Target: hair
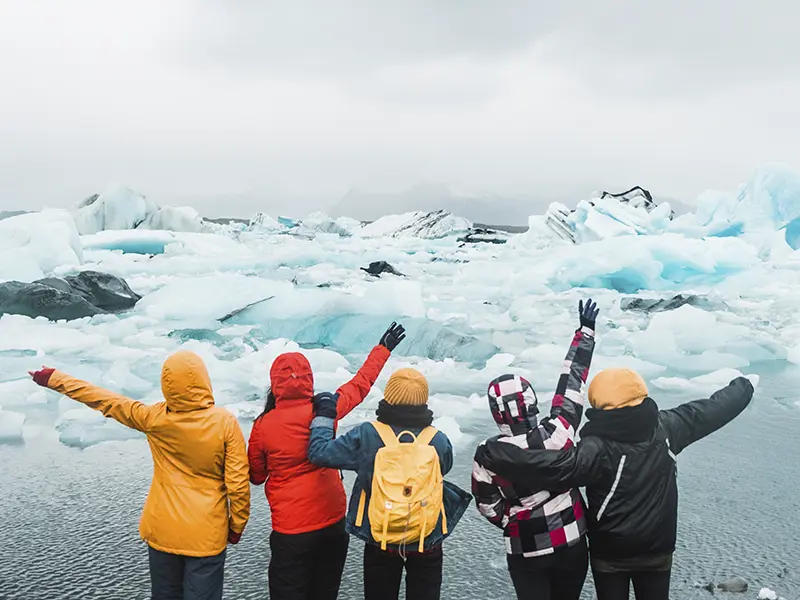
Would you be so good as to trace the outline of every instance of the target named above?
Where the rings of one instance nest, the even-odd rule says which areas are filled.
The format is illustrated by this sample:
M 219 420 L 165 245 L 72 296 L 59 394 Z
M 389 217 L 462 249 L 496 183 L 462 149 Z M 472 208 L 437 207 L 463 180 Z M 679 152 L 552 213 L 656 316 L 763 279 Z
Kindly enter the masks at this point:
M 260 415 L 256 418 L 256 422 L 263 417 L 268 413 L 275 408 L 276 404 L 276 398 L 270 386 L 270 388 L 267 389 L 264 409 Z

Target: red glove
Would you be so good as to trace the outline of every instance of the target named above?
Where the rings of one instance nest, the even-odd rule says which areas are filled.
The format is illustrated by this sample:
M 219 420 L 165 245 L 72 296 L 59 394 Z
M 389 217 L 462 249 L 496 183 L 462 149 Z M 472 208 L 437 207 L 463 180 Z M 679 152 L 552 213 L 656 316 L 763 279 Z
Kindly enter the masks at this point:
M 229 530 L 228 543 L 233 545 L 238 544 L 241 538 L 242 534 L 243 533 L 237 533 L 232 530 Z
M 29 371 L 29 375 L 32 377 L 34 382 L 40 386 L 44 387 L 48 387 L 49 381 L 51 376 L 55 369 L 49 368 L 43 366 L 43 368 L 37 371 L 33 372 Z

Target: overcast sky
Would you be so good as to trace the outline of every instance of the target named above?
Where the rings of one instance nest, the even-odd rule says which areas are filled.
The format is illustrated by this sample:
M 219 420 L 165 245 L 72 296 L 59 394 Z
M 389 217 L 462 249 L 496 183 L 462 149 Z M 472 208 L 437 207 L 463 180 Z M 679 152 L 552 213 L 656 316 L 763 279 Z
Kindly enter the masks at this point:
M 594 189 L 645 186 L 658 195 L 690 199 L 707 188 L 733 189 L 766 161 L 800 165 L 800 37 L 795 33 L 800 11 L 795 0 L 614 1 L 396 0 L 283 1 L 251 0 L 0 0 L 0 209 L 65 206 L 118 180 L 163 203 L 191 202 L 214 214 L 251 213 L 255 198 L 305 198 L 310 205 L 334 202 L 352 188 L 395 192 L 422 182 L 444 182 L 459 190 L 560 199 Z M 232 198 L 222 206 L 208 208 L 219 197 Z

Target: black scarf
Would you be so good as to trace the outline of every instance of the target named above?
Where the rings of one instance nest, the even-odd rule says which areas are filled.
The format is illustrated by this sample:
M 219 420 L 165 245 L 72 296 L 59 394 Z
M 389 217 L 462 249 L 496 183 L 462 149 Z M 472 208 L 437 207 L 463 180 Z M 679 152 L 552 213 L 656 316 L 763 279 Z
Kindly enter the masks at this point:
M 431 425 L 433 421 L 433 414 L 427 405 L 392 405 L 381 399 L 376 414 L 379 422 L 389 425 L 419 429 L 421 429 Z
M 659 410 L 655 401 L 648 397 L 639 406 L 608 410 L 589 409 L 586 413 L 588 421 L 579 434 L 583 438 L 592 436 L 624 443 L 640 443 L 649 440 L 658 426 L 659 416 Z

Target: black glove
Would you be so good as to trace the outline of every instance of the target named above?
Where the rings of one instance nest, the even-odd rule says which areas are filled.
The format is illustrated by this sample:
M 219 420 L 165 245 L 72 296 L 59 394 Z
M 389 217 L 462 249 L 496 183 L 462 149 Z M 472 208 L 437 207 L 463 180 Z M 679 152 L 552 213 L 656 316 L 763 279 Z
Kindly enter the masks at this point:
M 337 415 L 337 405 L 338 397 L 335 395 L 328 392 L 324 392 L 314 396 L 312 400 L 315 416 L 328 417 L 326 418 L 336 419 Z
M 593 330 L 596 328 L 596 320 L 600 310 L 597 308 L 597 304 L 590 299 L 588 299 L 585 305 L 582 299 L 579 302 L 579 309 L 580 323 L 582 327 L 587 327 Z
M 387 348 L 391 352 L 406 338 L 405 331 L 403 326 L 393 322 L 392 324 L 383 335 L 379 344 Z

